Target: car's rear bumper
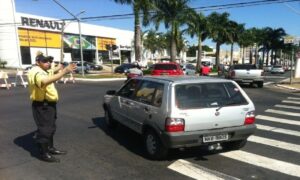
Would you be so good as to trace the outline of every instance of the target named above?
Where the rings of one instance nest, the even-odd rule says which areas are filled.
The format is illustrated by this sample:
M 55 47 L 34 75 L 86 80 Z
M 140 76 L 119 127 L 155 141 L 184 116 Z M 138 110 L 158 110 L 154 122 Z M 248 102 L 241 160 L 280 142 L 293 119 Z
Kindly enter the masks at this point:
M 191 147 L 196 146 L 206 145 L 216 143 L 218 142 L 208 143 L 204 143 L 203 140 L 203 136 L 211 135 L 228 134 L 228 140 L 223 141 L 219 141 L 222 142 L 244 140 L 254 133 L 256 126 L 254 125 L 244 125 L 246 126 L 242 126 L 226 128 L 210 130 L 205 130 L 188 132 L 170 133 L 163 132 L 161 135 L 161 138 L 164 145 L 169 148 Z
M 238 83 L 253 83 L 260 82 L 264 82 L 264 79 L 248 79 L 244 78 L 246 79 L 233 78 L 232 80 L 236 81 Z

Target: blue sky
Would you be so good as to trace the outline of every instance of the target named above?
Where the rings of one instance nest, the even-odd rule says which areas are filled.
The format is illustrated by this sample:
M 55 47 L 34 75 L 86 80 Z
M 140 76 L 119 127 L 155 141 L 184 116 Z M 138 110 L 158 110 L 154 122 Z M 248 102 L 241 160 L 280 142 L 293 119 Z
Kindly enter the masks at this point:
M 281 27 L 285 29 L 288 34 L 300 37 L 300 1 L 297 2 L 265 5 L 219 10 L 216 12 L 228 12 L 230 15 L 230 19 L 240 23 L 244 23 L 247 28 L 256 27 L 260 28 L 265 27 L 279 28 Z M 82 17 L 107 16 L 107 15 L 124 14 L 132 13 L 132 6 L 116 4 L 113 0 L 57 0 L 67 9 L 74 14 L 77 14 L 85 9 L 85 13 L 80 16 Z M 16 10 L 18 12 L 26 13 L 61 19 L 72 18 L 67 12 L 60 7 L 52 0 L 15 0 Z M 133 30 L 133 18 L 128 19 L 111 20 L 91 21 L 86 23 L 95 24 L 129 30 Z M 189 5 L 192 7 L 199 7 L 211 5 L 216 5 L 254 1 L 256 0 L 191 0 Z M 204 14 L 209 14 L 213 11 L 205 11 Z M 150 27 L 147 27 L 143 30 L 150 29 Z M 195 40 L 189 39 L 192 43 Z

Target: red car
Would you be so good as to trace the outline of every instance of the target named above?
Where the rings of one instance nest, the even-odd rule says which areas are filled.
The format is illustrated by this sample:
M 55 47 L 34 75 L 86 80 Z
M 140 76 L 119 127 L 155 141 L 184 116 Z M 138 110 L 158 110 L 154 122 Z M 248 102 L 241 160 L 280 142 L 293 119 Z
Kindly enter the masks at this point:
M 184 75 L 183 71 L 180 66 L 180 65 L 174 62 L 169 62 L 171 63 L 158 63 L 153 65 L 153 70 L 151 71 L 151 75 Z

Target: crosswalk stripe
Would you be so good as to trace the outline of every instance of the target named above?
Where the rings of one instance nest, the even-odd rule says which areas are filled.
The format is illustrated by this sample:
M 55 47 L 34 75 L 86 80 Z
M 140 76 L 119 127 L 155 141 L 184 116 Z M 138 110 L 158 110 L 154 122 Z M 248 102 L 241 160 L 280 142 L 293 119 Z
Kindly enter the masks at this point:
M 288 99 L 299 100 L 300 100 L 300 98 L 296 97 L 288 97 Z
M 298 104 L 300 104 L 300 102 L 298 101 L 294 101 L 286 100 L 281 101 L 284 103 Z
M 196 164 L 180 159 L 168 166 L 169 170 L 170 169 L 189 177 L 194 179 L 205 180 L 238 180 L 238 178 L 233 177 L 214 170 L 211 170 L 202 166 Z
M 239 150 L 238 151 L 234 151 L 223 153 L 220 154 L 220 155 L 246 163 L 257 166 L 272 170 L 273 171 L 278 171 L 278 172 L 297 177 L 300 177 L 300 166 L 298 165 L 270 158 Z
M 275 132 L 283 134 L 286 134 L 296 136 L 300 136 L 300 132 L 299 131 L 295 131 L 286 129 L 280 128 L 269 126 L 264 125 L 256 124 L 257 128 L 261 130 L 263 130 Z
M 291 120 L 287 119 L 279 118 L 268 116 L 261 115 L 257 115 L 256 118 L 256 119 L 269 121 L 281 123 L 287 124 L 296 125 L 300 126 L 300 121 Z
M 289 143 L 288 143 L 281 141 L 271 139 L 267 138 L 265 138 L 257 136 L 251 136 L 248 138 L 248 142 L 249 141 L 266 145 L 278 148 L 295 152 L 300 153 L 300 145 Z
M 283 105 L 277 104 L 279 105 L 275 105 L 275 107 L 285 108 L 289 109 L 293 109 L 300 110 L 300 107 L 296 106 Z
M 297 113 L 285 111 L 270 109 L 268 109 L 264 112 L 268 112 L 278 114 L 284 115 L 295 116 L 300 117 L 300 113 Z

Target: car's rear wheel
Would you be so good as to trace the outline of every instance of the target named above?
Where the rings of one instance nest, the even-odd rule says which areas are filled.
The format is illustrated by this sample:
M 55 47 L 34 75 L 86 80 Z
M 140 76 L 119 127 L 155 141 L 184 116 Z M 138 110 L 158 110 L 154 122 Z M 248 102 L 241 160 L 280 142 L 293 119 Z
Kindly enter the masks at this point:
M 222 143 L 222 146 L 225 151 L 237 150 L 242 148 L 246 145 L 247 141 L 248 140 L 238 140 L 240 141 L 236 141 L 226 142 Z
M 116 127 L 117 123 L 112 117 L 110 112 L 106 107 L 105 112 L 105 122 L 107 126 L 107 127 L 112 128 Z
M 262 82 L 257 82 L 257 84 L 258 88 L 262 88 L 264 83 Z
M 167 148 L 163 145 L 161 141 L 157 135 L 153 130 L 149 129 L 144 134 L 144 144 L 147 155 L 150 159 L 159 160 L 160 160 L 166 157 L 168 152 L 168 148 Z

